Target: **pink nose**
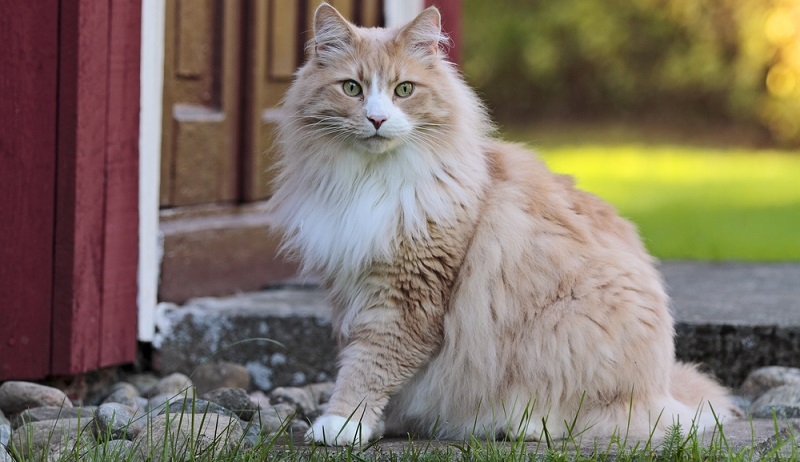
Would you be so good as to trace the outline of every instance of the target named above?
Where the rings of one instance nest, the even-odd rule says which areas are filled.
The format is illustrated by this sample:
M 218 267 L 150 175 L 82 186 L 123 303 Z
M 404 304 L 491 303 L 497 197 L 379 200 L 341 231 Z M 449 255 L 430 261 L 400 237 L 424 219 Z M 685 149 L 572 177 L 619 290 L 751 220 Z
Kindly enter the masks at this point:
M 367 117 L 373 125 L 374 126 L 377 131 L 381 126 L 388 118 L 387 116 L 383 115 L 372 115 Z

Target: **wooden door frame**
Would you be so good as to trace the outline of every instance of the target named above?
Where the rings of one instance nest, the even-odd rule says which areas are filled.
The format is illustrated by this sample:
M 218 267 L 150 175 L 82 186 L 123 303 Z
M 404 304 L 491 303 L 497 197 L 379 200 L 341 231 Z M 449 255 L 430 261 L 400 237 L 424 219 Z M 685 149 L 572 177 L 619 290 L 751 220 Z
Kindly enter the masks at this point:
M 166 0 L 142 0 L 141 83 L 139 149 L 139 232 L 138 307 L 138 340 L 142 342 L 152 342 L 155 336 L 156 312 L 163 244 L 159 227 L 162 123 L 162 112 L 165 44 L 165 22 Z

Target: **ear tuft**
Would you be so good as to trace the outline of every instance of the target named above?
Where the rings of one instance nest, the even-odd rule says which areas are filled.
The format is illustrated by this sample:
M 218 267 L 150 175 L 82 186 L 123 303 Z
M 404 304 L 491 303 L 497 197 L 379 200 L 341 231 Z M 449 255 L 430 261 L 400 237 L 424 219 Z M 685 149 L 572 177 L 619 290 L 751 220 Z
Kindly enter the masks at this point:
M 319 58 L 323 58 L 330 55 L 340 54 L 352 46 L 354 34 L 353 28 L 350 24 L 334 7 L 327 3 L 322 3 L 317 9 L 314 16 L 314 36 L 313 43 L 315 56 Z
M 441 22 L 441 15 L 436 7 L 429 7 L 423 11 L 413 20 L 400 31 L 398 38 L 405 47 L 412 52 L 424 56 L 429 56 L 438 54 L 441 48 L 450 42 L 448 38 L 442 31 Z

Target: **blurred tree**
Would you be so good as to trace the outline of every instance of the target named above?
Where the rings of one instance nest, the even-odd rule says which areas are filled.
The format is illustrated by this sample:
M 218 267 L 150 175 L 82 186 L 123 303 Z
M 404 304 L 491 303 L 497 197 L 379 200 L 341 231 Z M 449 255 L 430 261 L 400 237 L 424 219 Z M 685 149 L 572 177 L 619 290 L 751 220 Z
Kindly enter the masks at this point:
M 577 117 L 662 115 L 758 125 L 768 128 L 778 141 L 800 144 L 800 0 L 503 0 L 497 1 L 465 0 L 464 71 L 499 116 L 520 118 L 550 116 Z

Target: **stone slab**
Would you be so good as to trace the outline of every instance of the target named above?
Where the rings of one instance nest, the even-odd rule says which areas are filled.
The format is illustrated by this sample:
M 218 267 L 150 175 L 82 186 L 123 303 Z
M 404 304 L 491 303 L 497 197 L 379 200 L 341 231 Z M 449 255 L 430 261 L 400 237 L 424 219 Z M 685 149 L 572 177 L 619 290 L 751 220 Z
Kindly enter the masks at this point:
M 292 386 L 333 380 L 335 372 L 336 347 L 332 337 L 330 322 L 330 307 L 326 301 L 324 292 L 315 287 L 301 286 L 241 294 L 229 297 L 192 299 L 181 307 L 171 304 L 160 304 L 157 313 L 157 334 L 152 345 L 157 349 L 155 366 L 162 372 L 182 372 L 191 376 L 196 365 L 217 361 L 227 361 L 241 364 L 249 369 L 254 387 L 267 391 L 278 386 Z
M 330 309 L 323 291 L 316 286 L 293 285 L 228 297 L 192 299 L 181 307 L 170 304 L 161 304 L 158 316 L 158 334 L 154 345 L 157 351 L 157 367 L 163 372 L 179 371 L 188 374 L 200 363 L 212 361 L 230 361 L 244 364 L 251 372 L 255 387 L 263 389 L 331 380 L 335 374 L 336 346 L 330 331 Z M 671 297 L 676 323 L 676 355 L 682 360 L 701 363 L 729 386 L 737 388 L 750 370 L 765 365 L 800 366 L 800 264 L 772 264 L 665 262 L 660 265 Z

